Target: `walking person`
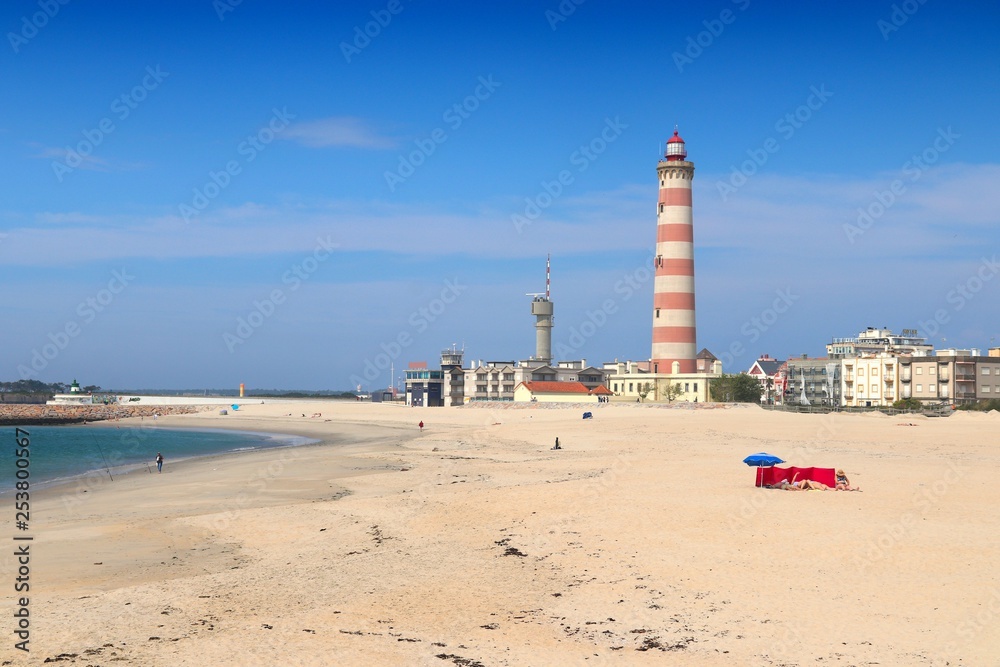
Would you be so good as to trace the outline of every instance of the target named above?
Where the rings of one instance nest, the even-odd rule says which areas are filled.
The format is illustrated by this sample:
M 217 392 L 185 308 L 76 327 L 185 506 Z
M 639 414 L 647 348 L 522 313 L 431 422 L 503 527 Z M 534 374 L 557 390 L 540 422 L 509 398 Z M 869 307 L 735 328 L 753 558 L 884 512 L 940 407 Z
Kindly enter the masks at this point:
M 158 473 L 162 473 L 162 468 L 164 459 L 162 453 L 158 452 L 156 456 L 156 464 L 158 469 Z
M 424 422 L 421 420 L 418 425 L 418 426 L 421 432 L 422 431 L 424 427 Z

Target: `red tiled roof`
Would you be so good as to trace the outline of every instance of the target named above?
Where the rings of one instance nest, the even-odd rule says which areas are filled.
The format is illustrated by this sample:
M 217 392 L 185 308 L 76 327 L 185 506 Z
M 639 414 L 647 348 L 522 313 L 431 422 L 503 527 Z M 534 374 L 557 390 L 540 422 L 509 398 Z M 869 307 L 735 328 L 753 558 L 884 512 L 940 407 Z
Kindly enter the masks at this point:
M 579 382 L 557 381 L 528 381 L 520 383 L 533 393 L 561 393 L 584 394 L 591 394 L 591 391 L 586 386 Z M 594 390 L 595 396 L 602 388 L 607 392 L 606 388 L 602 386 Z

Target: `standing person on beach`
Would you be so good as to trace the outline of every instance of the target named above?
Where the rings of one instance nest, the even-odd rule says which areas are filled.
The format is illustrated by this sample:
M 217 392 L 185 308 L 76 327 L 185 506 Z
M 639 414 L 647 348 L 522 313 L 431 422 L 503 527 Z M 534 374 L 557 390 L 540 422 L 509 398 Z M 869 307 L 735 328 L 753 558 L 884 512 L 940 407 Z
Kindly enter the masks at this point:
M 162 453 L 158 452 L 156 456 L 156 464 L 158 469 L 158 473 L 162 473 L 162 468 L 164 459 Z
M 424 427 L 424 422 L 421 420 L 418 425 L 419 429 L 422 431 Z

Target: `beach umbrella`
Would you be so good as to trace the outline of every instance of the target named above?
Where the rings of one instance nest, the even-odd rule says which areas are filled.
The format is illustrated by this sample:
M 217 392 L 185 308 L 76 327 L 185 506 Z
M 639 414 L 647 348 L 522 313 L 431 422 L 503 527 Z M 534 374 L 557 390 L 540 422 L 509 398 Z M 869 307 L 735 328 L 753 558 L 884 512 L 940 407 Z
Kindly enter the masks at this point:
M 743 462 L 749 466 L 759 468 L 755 480 L 755 485 L 761 486 L 762 476 L 761 468 L 766 467 L 771 467 L 777 464 L 785 463 L 785 461 L 776 456 L 761 452 L 746 457 Z

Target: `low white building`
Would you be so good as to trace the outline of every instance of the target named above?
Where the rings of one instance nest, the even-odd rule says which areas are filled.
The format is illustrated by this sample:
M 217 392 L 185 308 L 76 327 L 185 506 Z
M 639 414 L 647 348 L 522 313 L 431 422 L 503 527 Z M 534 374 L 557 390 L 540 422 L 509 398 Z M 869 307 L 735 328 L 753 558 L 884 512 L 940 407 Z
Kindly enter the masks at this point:
M 653 373 L 649 372 L 649 362 L 619 361 L 604 363 L 604 369 L 607 374 L 605 383 L 612 393 L 615 401 L 646 402 L 711 402 L 710 382 L 722 375 L 722 363 L 704 348 L 696 360 L 696 372 L 684 374 Z

